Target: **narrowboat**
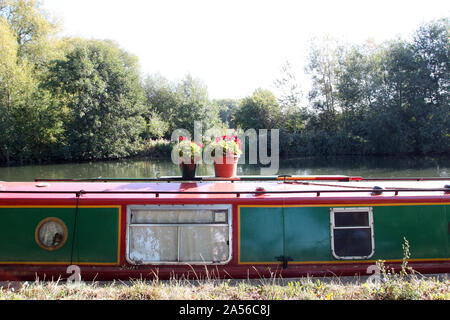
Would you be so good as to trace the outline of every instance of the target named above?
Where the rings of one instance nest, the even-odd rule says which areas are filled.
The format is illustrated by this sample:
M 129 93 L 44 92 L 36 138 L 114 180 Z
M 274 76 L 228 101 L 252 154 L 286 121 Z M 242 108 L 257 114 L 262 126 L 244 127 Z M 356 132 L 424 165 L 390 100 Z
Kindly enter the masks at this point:
M 399 268 L 404 257 L 403 244 L 407 239 L 410 249 L 409 266 L 420 273 L 448 273 L 450 269 L 450 178 L 365 179 L 360 177 L 338 176 L 306 176 L 252 177 L 248 176 L 226 179 L 199 177 L 187 182 L 175 177 L 152 179 L 86 179 L 54 180 L 38 179 L 32 182 L 0 182 L 0 281 L 66 279 L 73 275 L 74 266 L 82 280 L 151 279 L 247 278 L 322 276 L 365 276 L 378 260 L 384 260 L 388 267 Z

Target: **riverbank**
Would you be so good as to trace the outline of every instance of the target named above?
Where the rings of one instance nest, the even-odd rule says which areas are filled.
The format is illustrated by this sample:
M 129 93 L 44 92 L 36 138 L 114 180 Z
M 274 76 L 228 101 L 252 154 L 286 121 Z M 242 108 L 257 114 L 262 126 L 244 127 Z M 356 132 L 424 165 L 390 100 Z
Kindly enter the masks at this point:
M 0 160 L 0 168 L 5 167 L 13 167 L 39 165 L 79 164 L 86 163 L 99 163 L 106 162 L 129 161 L 146 159 L 155 160 L 170 160 L 174 143 L 166 139 L 150 139 L 142 142 L 141 147 L 136 152 L 129 156 L 125 157 L 117 157 L 89 159 L 75 159 L 55 158 L 39 161 L 31 159 L 11 160 L 7 163 Z M 295 153 L 287 147 L 285 151 L 280 150 L 280 159 L 285 161 L 292 159 L 313 159 L 309 162 L 314 163 L 318 160 L 323 163 L 325 161 L 335 161 L 341 159 L 354 159 L 359 162 L 362 159 L 377 159 L 375 162 L 379 159 L 388 158 L 409 159 L 414 163 L 419 159 L 450 159 L 450 153 L 442 153 L 416 154 L 412 153 L 368 154 L 360 153 L 350 154 L 343 153 L 329 154 L 317 154 L 301 152 Z M 249 152 L 248 144 L 245 149 Z

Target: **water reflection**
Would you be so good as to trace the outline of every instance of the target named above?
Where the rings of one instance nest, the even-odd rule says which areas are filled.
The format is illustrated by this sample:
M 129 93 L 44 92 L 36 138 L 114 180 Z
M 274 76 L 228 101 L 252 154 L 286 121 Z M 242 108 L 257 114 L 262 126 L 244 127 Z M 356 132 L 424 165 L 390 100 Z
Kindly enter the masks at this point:
M 277 174 L 304 175 L 346 175 L 361 176 L 369 178 L 392 177 L 448 177 L 450 172 L 450 157 L 347 157 L 308 158 L 280 159 L 280 168 Z M 106 178 L 155 178 L 161 176 L 180 176 L 181 172 L 178 166 L 169 160 L 139 159 L 132 159 L 128 160 L 67 164 L 39 165 L 11 167 L 0 167 L 0 181 L 31 181 L 37 178 L 46 179 L 93 178 L 101 177 Z M 260 165 L 238 165 L 238 175 L 260 175 Z M 214 169 L 212 165 L 200 165 L 196 172 L 198 176 L 214 176 Z

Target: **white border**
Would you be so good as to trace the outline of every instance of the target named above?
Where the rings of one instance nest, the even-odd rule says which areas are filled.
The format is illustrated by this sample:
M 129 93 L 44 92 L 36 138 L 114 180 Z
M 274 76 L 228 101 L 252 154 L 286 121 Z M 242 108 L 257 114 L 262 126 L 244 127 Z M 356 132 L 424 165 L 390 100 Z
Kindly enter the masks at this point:
M 350 207 L 348 208 L 330 208 L 330 216 L 331 246 L 332 254 L 335 259 L 342 260 L 363 260 L 370 259 L 374 255 L 375 251 L 374 231 L 373 212 L 373 207 Z M 334 240 L 334 229 L 359 229 L 365 228 L 364 229 L 370 228 L 371 234 L 371 246 L 372 250 L 369 256 L 359 256 L 341 257 L 337 255 L 335 251 Z M 341 227 L 335 227 L 335 219 L 334 212 L 367 212 L 369 220 L 369 226 L 363 226 Z
M 126 258 L 127 262 L 133 265 L 225 265 L 232 261 L 232 250 L 233 246 L 232 235 L 232 205 L 127 205 L 126 246 Z M 154 209 L 163 210 L 174 210 L 178 209 L 189 210 L 228 210 L 228 219 L 227 224 L 220 224 L 222 226 L 228 225 L 229 235 L 228 239 L 229 243 L 228 245 L 229 249 L 229 256 L 227 260 L 222 262 L 202 261 L 165 262 L 163 261 L 144 261 L 137 263 L 129 258 L 130 250 L 129 235 L 131 224 L 131 211 L 136 209 L 143 210 L 150 210 Z M 214 226 L 219 224 L 211 223 L 209 224 L 182 224 L 188 226 Z M 142 226 L 164 226 L 168 224 L 142 224 Z M 179 224 L 171 224 L 172 227 Z M 179 251 L 179 244 L 178 249 Z

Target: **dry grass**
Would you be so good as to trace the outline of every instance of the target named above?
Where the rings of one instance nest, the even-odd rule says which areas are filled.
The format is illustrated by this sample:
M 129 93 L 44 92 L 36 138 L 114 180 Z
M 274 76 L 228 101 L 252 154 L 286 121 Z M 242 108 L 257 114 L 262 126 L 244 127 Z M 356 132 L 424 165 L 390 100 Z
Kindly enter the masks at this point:
M 3 285 L 0 289 L 0 300 L 401 300 L 450 300 L 450 281 L 447 275 L 440 279 L 436 277 L 428 278 L 417 275 L 411 275 L 406 277 L 388 273 L 388 278 L 378 282 L 372 283 L 356 279 L 343 281 L 339 278 L 323 279 L 305 278 L 293 280 L 275 278 L 271 279 L 234 281 L 230 280 L 216 280 L 212 279 L 195 281 L 180 280 L 158 281 L 137 280 L 126 283 L 122 282 L 98 283 L 100 282 L 71 284 L 57 282 L 40 282 Z

